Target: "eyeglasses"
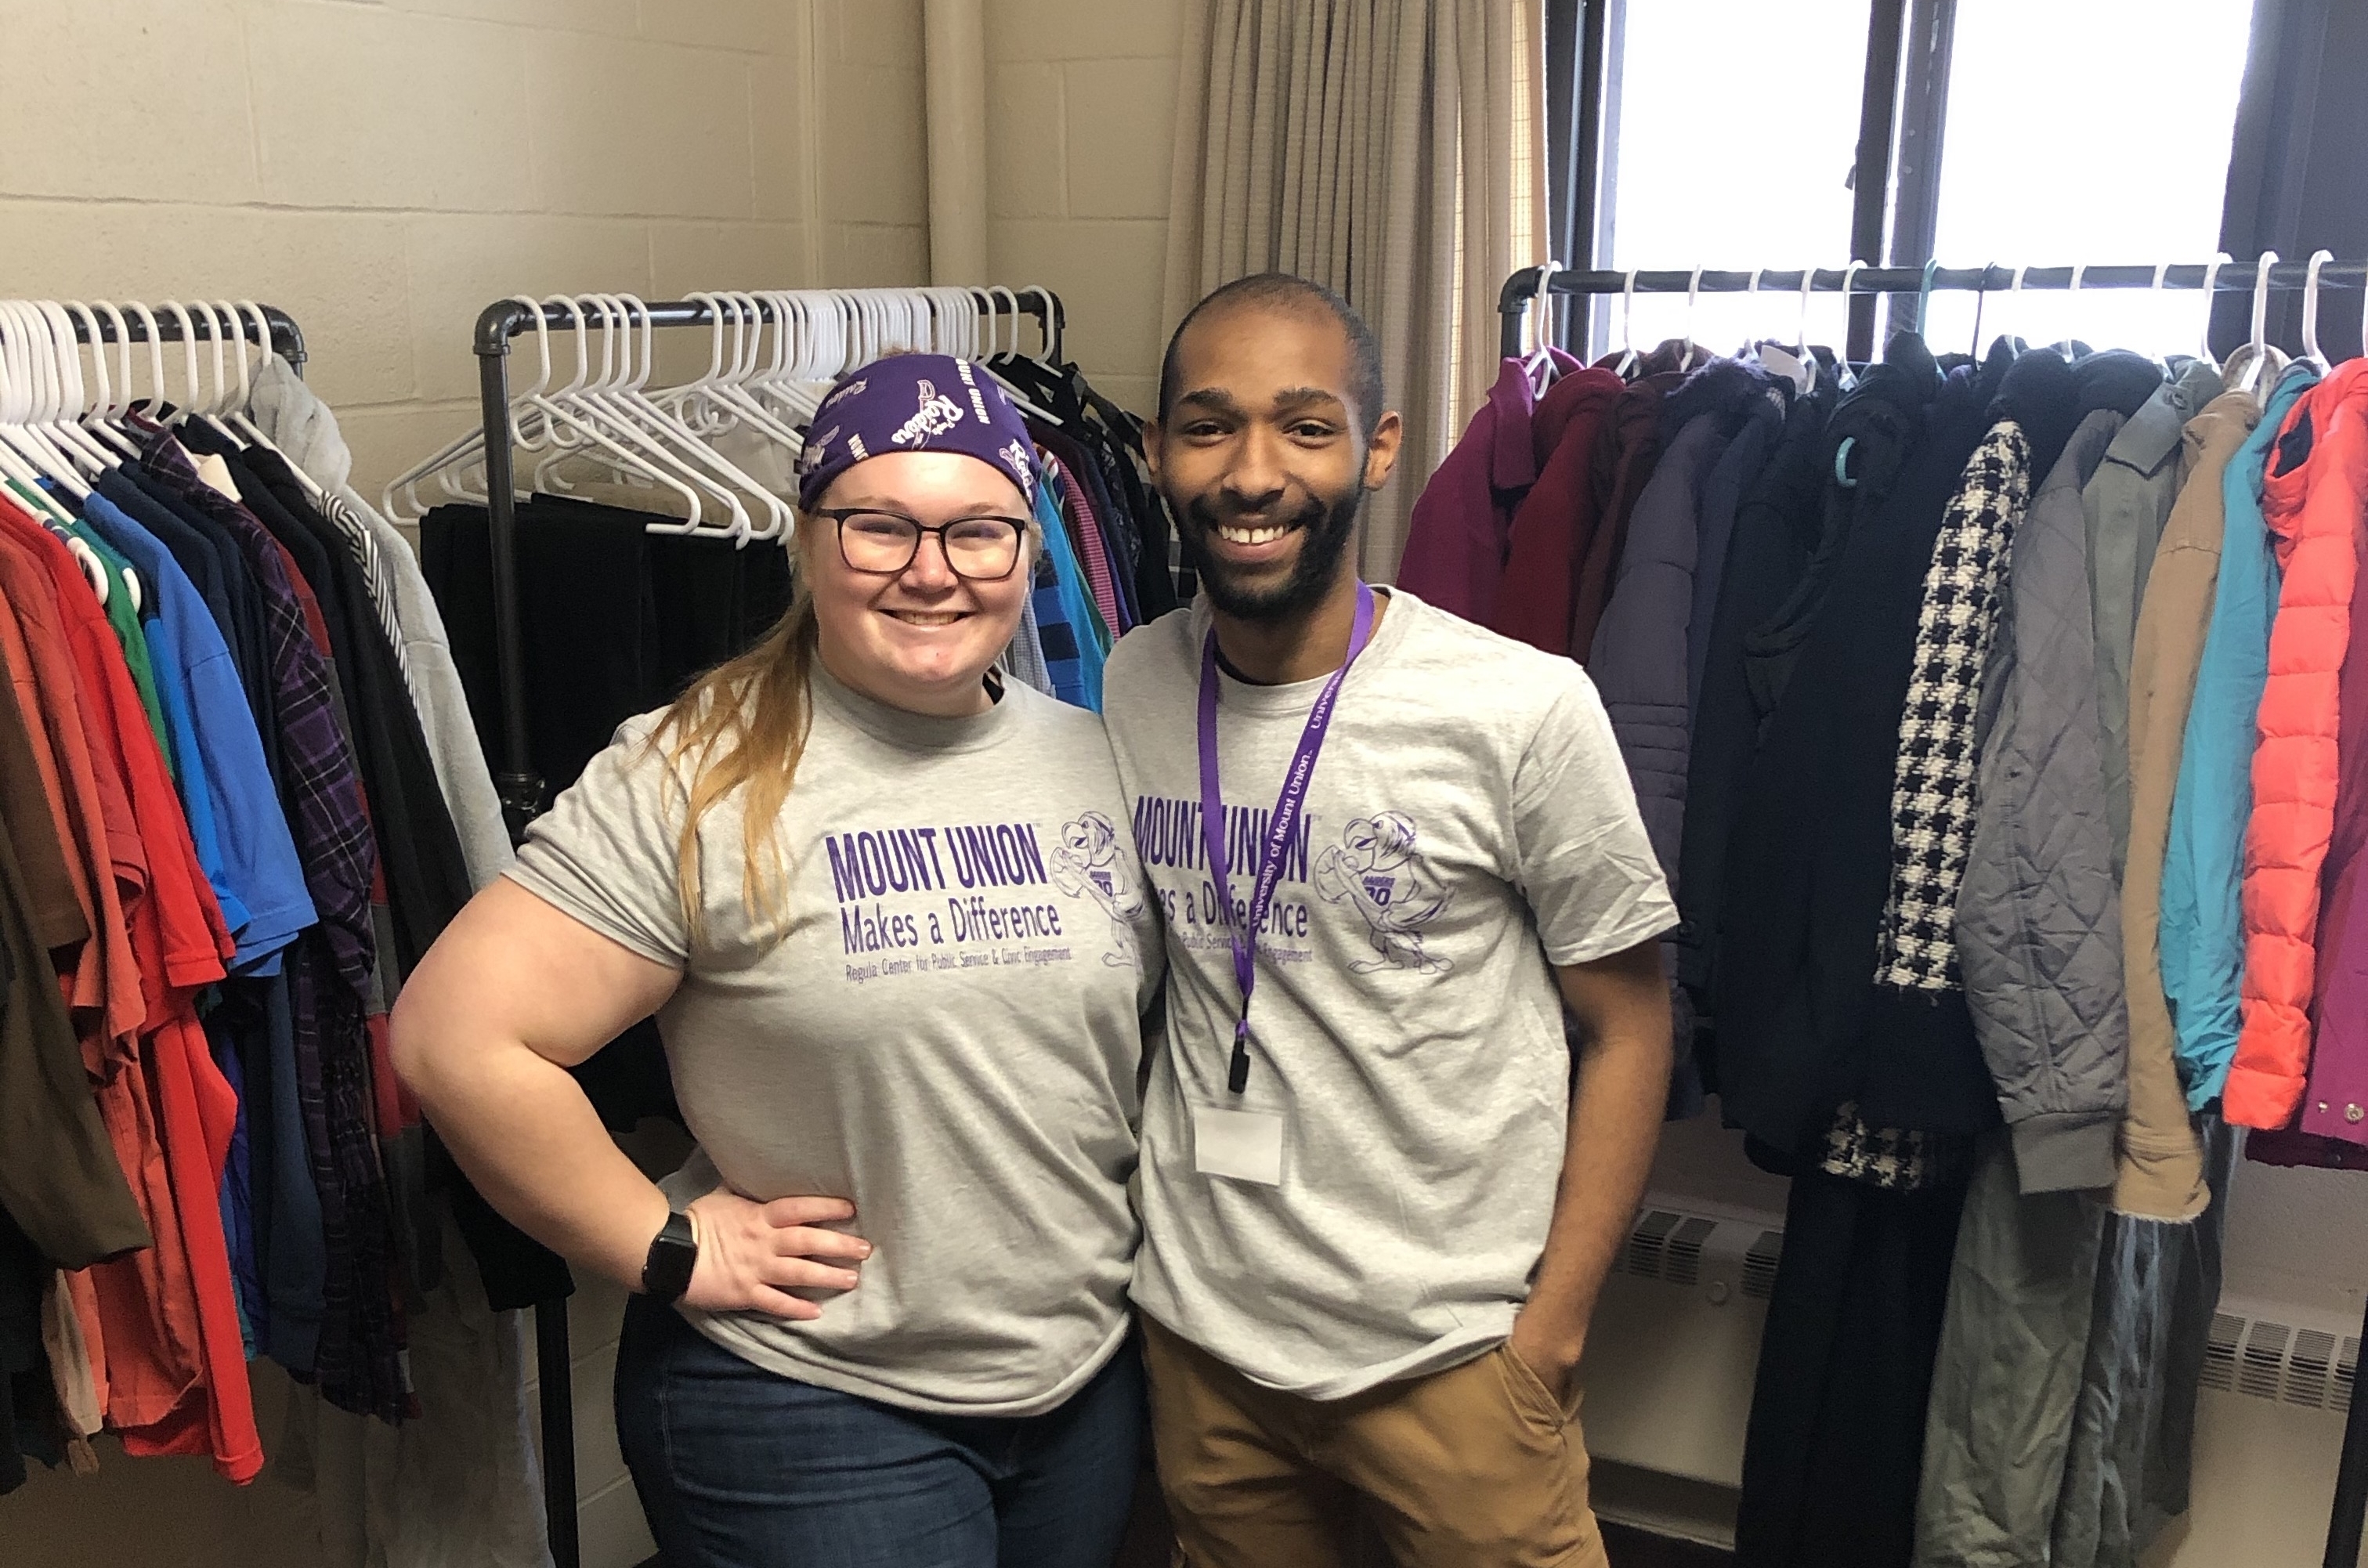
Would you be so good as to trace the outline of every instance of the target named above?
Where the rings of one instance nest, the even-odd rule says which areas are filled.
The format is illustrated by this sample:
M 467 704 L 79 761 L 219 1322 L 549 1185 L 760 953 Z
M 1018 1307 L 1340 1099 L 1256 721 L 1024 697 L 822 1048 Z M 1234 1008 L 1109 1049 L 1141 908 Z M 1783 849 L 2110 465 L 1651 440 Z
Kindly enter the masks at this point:
M 816 509 L 814 515 L 836 523 L 842 559 L 850 569 L 867 574 L 897 574 L 907 569 L 916 557 L 923 535 L 936 535 L 950 570 L 965 580 L 986 582 L 1007 579 L 1017 566 L 1027 525 L 1021 520 L 1001 516 L 978 516 L 928 527 L 898 513 L 856 508 Z

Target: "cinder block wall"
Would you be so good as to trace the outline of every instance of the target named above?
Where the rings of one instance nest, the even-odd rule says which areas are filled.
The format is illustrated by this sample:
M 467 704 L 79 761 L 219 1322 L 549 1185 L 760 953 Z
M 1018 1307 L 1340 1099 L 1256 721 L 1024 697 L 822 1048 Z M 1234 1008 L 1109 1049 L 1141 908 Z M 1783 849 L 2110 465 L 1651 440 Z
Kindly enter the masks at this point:
M 923 282 L 927 253 L 919 0 L 0 0 L 0 28 L 12 83 L 0 96 L 0 294 L 55 298 L 253 298 L 286 307 L 306 330 L 314 383 L 339 412 L 366 494 L 472 419 L 476 384 L 469 327 L 485 302 L 507 294 L 603 289 L 666 299 L 699 288 Z
M 1067 347 L 1099 390 L 1131 410 L 1148 415 L 1156 404 L 1157 368 L 1169 324 L 1161 318 L 1167 205 L 1183 9 L 1179 0 L 986 0 L 990 78 L 988 159 L 990 266 L 999 283 L 1046 285 L 1063 296 L 1071 319 Z
M 367 494 L 477 417 L 471 327 L 482 306 L 499 296 L 601 290 L 666 299 L 698 288 L 891 285 L 928 280 L 920 0 L 0 0 L 0 47 L 13 68 L 0 100 L 0 297 L 255 300 L 284 306 L 306 330 L 312 383 L 330 401 L 357 455 L 356 483 Z M 313 1504 L 271 1473 L 243 1492 L 217 1480 L 202 1460 L 129 1460 L 105 1440 L 100 1477 L 45 1474 L 0 1506 L 0 1559 L 14 1568 L 111 1562 L 126 1568 L 308 1568 L 318 1560 Z M 573 1303 L 580 1517 L 589 1568 L 631 1568 L 651 1550 L 615 1445 L 608 1392 L 621 1296 L 594 1286 Z M 263 1366 L 256 1395 L 268 1449 L 286 1398 L 307 1396 Z

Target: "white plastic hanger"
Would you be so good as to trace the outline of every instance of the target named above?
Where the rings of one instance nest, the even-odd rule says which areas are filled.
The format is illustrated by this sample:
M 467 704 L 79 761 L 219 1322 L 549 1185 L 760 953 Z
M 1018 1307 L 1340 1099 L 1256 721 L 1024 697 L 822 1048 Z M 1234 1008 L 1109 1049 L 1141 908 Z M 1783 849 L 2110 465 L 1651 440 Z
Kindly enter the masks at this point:
M 2233 259 L 2228 252 L 2218 252 L 2206 267 L 2202 286 L 2203 306 L 2199 352 L 2202 358 L 2217 366 L 2222 360 L 2211 342 L 2214 308 L 2219 273 Z
M 1842 313 L 1841 322 L 1842 331 L 1836 341 L 1847 345 L 1850 316 L 1850 303 L 1857 274 L 1873 264 L 1861 259 L 1852 259 L 1845 264 L 1840 290 Z M 1839 352 L 1836 362 L 1843 366 L 1840 383 L 1845 391 L 1854 384 L 1854 378 Z
M 1525 319 L 1532 335 L 1531 347 L 1524 354 L 1522 364 L 1533 395 L 1542 395 L 1553 381 L 1554 361 L 1548 347 L 1554 341 L 1555 319 L 1550 282 L 1560 268 L 1559 261 L 1550 258 L 1540 264 L 1537 283 Z
M 68 400 L 68 415 L 89 438 L 108 454 L 110 466 L 135 453 L 122 436 L 102 422 L 104 414 L 111 401 L 112 388 L 108 371 L 103 334 L 96 313 L 81 301 L 52 302 L 48 304 L 66 324 L 61 332 L 63 350 L 74 358 L 74 393 Z M 85 379 L 74 328 L 78 324 L 91 348 L 88 374 Z
M 666 533 L 722 533 L 743 538 L 746 519 L 744 508 L 727 522 L 706 523 L 701 502 L 722 494 L 729 507 L 737 504 L 719 486 L 689 469 L 645 432 L 613 415 L 600 400 L 619 370 L 617 333 L 622 312 L 608 296 L 589 295 L 552 299 L 570 313 L 577 356 L 576 376 L 565 388 L 528 400 L 544 415 L 541 436 L 551 454 L 537 470 L 537 487 L 548 483 L 546 475 L 559 456 L 596 453 L 626 473 L 637 473 L 667 486 L 688 502 L 688 520 L 653 523 L 649 531 Z M 603 372 L 596 381 L 589 372 L 590 315 L 598 312 L 602 327 Z
M 228 418 L 233 429 L 250 442 L 279 456 L 300 486 L 317 507 L 327 513 L 325 491 L 265 434 L 251 416 L 253 384 L 245 355 L 245 338 L 243 325 L 237 332 L 239 384 L 237 403 Z M 222 304 L 235 324 L 243 315 L 250 319 L 255 329 L 258 365 L 273 353 L 269 322 L 261 306 L 249 299 Z
M 160 308 L 174 318 L 180 331 L 180 341 L 183 353 L 184 394 L 177 417 L 186 418 L 199 409 L 200 400 L 199 359 L 192 319 L 187 308 L 177 301 L 168 300 L 160 302 Z
M 1624 381 L 1629 379 L 1640 358 L 1634 345 L 1633 327 L 1633 314 L 1636 271 L 1632 269 L 1626 273 L 1622 290 L 1622 352 L 1613 372 Z
M 1757 340 L 1750 351 L 1764 369 L 1790 382 L 1797 394 L 1806 395 L 1814 390 L 1818 364 L 1805 343 L 1806 284 L 1814 280 L 1814 268 L 1804 270 L 1801 326 L 1804 339 L 1797 352 L 1772 338 Z M 1761 294 L 1765 268 L 1754 270 L 1748 292 L 1757 300 Z
M 126 301 L 125 308 L 141 322 L 148 352 L 148 394 L 138 412 L 152 423 L 161 423 L 165 406 L 165 371 L 161 332 L 154 312 L 142 301 Z
M 2223 369 L 2224 381 L 2241 391 L 2260 396 L 2271 351 L 2265 335 L 2270 271 L 2279 259 L 2275 252 L 2264 250 L 2257 261 L 2252 297 L 2249 340 L 2232 354 Z
M 681 476 L 711 492 L 728 510 L 734 541 L 779 538 L 788 526 L 788 510 L 761 484 L 719 453 L 695 431 L 643 394 L 654 354 L 654 329 L 646 305 L 635 296 L 598 294 L 586 297 L 603 315 L 603 373 L 598 382 L 576 394 L 576 407 L 607 416 L 609 433 L 638 448 L 650 461 L 673 465 Z M 767 511 L 768 527 L 757 528 L 743 496 L 754 496 Z
M 22 301 L 0 301 L 0 361 L 6 364 L 6 392 L 0 398 L 0 437 L 33 477 L 13 475 L 39 491 L 43 480 L 78 499 L 90 491 L 74 460 L 57 447 L 36 422 L 45 400 L 41 392 L 45 369 L 53 378 L 54 367 L 46 323 Z M 59 517 L 71 518 L 71 510 L 41 497 Z
M 458 435 L 429 456 L 396 476 L 381 492 L 381 514 L 396 520 L 416 521 L 426 510 L 416 486 L 427 478 L 481 460 L 484 439 L 481 427 Z M 510 301 L 528 309 L 535 330 L 539 357 L 539 376 L 525 392 L 512 392 L 507 415 L 513 448 L 525 445 L 518 415 L 522 403 L 550 385 L 551 365 L 548 326 L 541 302 L 529 296 L 513 296 Z
M 1810 342 L 1808 329 L 1810 301 L 1817 268 L 1812 264 L 1804 267 L 1799 290 L 1799 305 L 1797 324 L 1797 354 L 1804 367 L 1803 392 L 1813 391 L 1822 369 Z
M 2078 264 L 2071 267 L 2067 287 L 2073 311 L 2073 320 L 2077 322 L 2078 295 L 2082 282 L 2082 268 Z M 2078 358 L 2078 348 L 2075 339 L 2076 328 L 2068 326 L 2066 335 L 2057 347 L 2064 359 L 2069 364 Z
M 2302 335 L 2305 355 L 2324 375 L 2332 369 L 2330 362 L 2320 347 L 2317 339 L 2317 321 L 2319 302 L 2319 272 L 2324 264 L 2333 259 L 2332 251 L 2322 249 L 2314 252 L 2308 259 L 2302 314 Z
M 91 371 L 97 386 L 95 400 L 87 401 L 80 416 L 83 426 L 124 457 L 137 458 L 140 448 L 113 423 L 117 414 L 114 400 L 114 386 L 107 366 L 106 339 L 96 312 L 87 304 L 78 301 L 65 302 L 62 308 L 82 322 L 91 347 Z M 129 373 L 129 343 L 119 313 L 113 316 L 118 324 L 117 338 L 126 378 Z
M 1683 332 L 1683 348 L 1679 368 L 1681 374 L 1694 369 L 1693 358 L 1696 351 L 1694 325 L 1700 282 L 1704 267 L 1698 265 L 1693 270 L 1690 278 L 1687 298 L 1687 305 Z
M 687 297 L 707 305 L 715 317 L 709 372 L 682 387 L 659 395 L 658 402 L 704 437 L 717 436 L 742 426 L 784 447 L 792 461 L 803 447 L 800 434 L 749 393 L 745 384 L 753 370 L 763 325 L 763 309 L 754 296 L 735 293 L 693 293 Z M 724 354 L 727 328 L 730 335 L 729 364 Z
M 120 464 L 121 456 L 93 435 L 80 421 L 85 408 L 85 390 L 71 318 L 56 301 L 29 301 L 26 307 L 39 318 L 40 338 L 47 347 L 46 376 L 41 385 L 46 396 L 35 416 L 55 446 L 77 461 L 91 477 Z

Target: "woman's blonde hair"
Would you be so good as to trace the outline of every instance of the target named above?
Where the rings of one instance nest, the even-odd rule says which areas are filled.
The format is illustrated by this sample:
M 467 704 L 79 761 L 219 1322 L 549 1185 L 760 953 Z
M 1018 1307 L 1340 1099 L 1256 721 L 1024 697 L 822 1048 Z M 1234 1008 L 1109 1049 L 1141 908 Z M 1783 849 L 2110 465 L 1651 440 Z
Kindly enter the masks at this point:
M 743 895 L 752 911 L 776 922 L 785 912 L 787 873 L 777 826 L 813 726 L 811 679 L 819 643 L 813 598 L 802 572 L 791 608 L 757 642 L 697 678 L 667 709 L 648 739 L 652 749 L 664 751 L 669 778 L 683 791 L 685 810 L 677 838 L 677 892 L 695 939 L 701 934 L 703 892 L 698 831 L 706 814 L 735 790 L 743 790 Z
M 798 520 L 796 585 L 790 608 L 757 643 L 700 676 L 668 707 L 648 738 L 652 750 L 664 752 L 669 780 L 684 793 L 686 807 L 677 837 L 677 891 L 695 941 L 703 932 L 703 885 L 698 834 L 705 815 L 736 790 L 743 790 L 743 898 L 756 915 L 780 933 L 785 924 L 788 872 L 777 827 L 813 727 L 812 675 L 818 657 L 818 626 L 805 560 L 812 521 L 802 513 Z M 1042 544 L 1040 524 L 1030 513 L 1015 574 L 1030 574 Z

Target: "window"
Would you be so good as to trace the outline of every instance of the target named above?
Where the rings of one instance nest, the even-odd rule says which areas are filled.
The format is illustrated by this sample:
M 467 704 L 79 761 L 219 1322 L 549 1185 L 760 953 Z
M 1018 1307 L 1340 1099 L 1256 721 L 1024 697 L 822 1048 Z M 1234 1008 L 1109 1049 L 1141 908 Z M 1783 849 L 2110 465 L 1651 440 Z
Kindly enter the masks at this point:
M 2246 51 L 2250 6 L 2210 0 L 1983 0 L 1958 8 L 1939 179 L 1934 253 L 1949 265 L 2201 262 L 2217 251 L 2226 175 Z M 2112 290 L 2083 296 L 2040 290 L 2010 301 L 1995 293 L 1981 303 L 1985 338 L 2008 330 L 2034 342 L 2054 342 L 2074 333 L 2093 346 L 2192 353 L 2203 331 L 2203 303 L 2196 293 Z M 1970 345 L 1976 297 L 1941 292 L 1933 296 L 1929 336 L 1935 347 Z
M 1866 40 L 1867 0 L 1652 0 L 1611 6 L 1605 48 L 1612 89 L 1606 94 L 1606 170 L 1595 252 L 1604 267 L 1630 269 L 1834 265 L 1847 251 Z M 1707 294 L 1695 306 L 1695 336 L 1730 347 L 1753 332 L 1791 334 L 1795 307 Z M 1685 333 L 1684 298 L 1640 294 L 1634 301 L 1634 342 L 1641 347 Z M 1621 345 L 1622 302 L 1616 299 L 1597 301 L 1593 343 Z M 1817 318 L 1834 332 L 1839 305 L 1828 296 Z
M 2050 266 L 2208 261 L 2215 249 L 2251 19 L 2251 0 L 1903 0 L 1873 7 L 1880 34 L 1871 39 L 1869 0 L 1576 0 L 1563 7 L 1562 26 L 1602 28 L 1601 171 L 1587 224 L 1588 199 L 1559 249 L 1608 269 L 1837 267 L 1849 256 L 1860 196 L 1853 188 L 1871 42 L 1902 62 L 1892 94 L 1895 188 L 1881 193 L 1889 264 Z M 1932 296 L 1928 337 L 1937 350 L 1967 348 L 1979 308 L 1985 340 L 2003 330 L 2050 342 L 2075 329 L 2085 341 L 2155 353 L 2192 349 L 2203 330 L 2203 303 L 2193 292 L 2094 291 L 2079 299 L 2038 290 L 2016 299 L 1942 291 Z M 1793 336 L 1798 312 L 1794 301 L 1704 294 L 1691 312 L 1696 339 L 1726 349 L 1752 335 Z M 1685 333 L 1689 312 L 1682 296 L 1637 295 L 1632 340 L 1640 347 Z M 1622 343 L 1618 297 L 1595 301 L 1587 338 L 1598 354 Z M 1828 293 L 1812 303 L 1811 337 L 1839 346 L 1845 338 L 1843 306 Z M 1903 324 L 1916 301 L 1896 300 Z M 1584 71 L 1565 74 L 1577 95 Z M 1937 130 L 1940 158 L 1925 153 Z

